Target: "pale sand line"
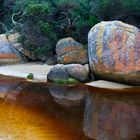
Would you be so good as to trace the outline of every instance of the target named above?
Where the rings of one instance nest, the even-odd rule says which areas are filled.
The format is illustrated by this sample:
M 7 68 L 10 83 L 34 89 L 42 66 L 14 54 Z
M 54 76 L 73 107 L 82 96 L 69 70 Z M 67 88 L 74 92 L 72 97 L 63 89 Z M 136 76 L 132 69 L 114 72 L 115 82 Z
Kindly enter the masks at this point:
M 95 87 L 103 88 L 114 89 L 121 89 L 128 88 L 132 88 L 135 86 L 131 86 L 119 83 L 113 82 L 102 80 L 98 80 L 98 81 L 86 83 L 86 85 L 92 86 Z
M 18 64 L 14 65 L 2 66 L 0 68 L 0 74 L 8 76 L 11 76 L 23 78 L 27 78 L 27 76 L 29 73 L 33 73 L 34 75 L 34 80 L 38 82 L 42 81 L 45 82 L 47 81 L 47 74 L 48 74 L 50 70 L 53 66 L 43 65 L 45 64 L 31 63 L 27 63 L 23 64 Z M 104 80 L 98 80 L 100 81 L 95 81 L 87 83 L 85 84 L 87 85 L 95 87 L 111 89 L 117 89 L 130 88 L 134 86 L 131 86 L 118 83 L 106 81 Z
M 14 65 L 2 66 L 0 68 L 0 74 L 8 76 L 11 76 L 23 78 L 27 78 L 27 76 L 29 73 L 33 73 L 35 81 L 36 80 L 43 81 L 47 81 L 47 74 L 48 74 L 50 70 L 53 66 L 49 66 L 44 64 L 43 66 L 43 64 L 31 63 L 27 63 L 23 64 L 18 64 Z

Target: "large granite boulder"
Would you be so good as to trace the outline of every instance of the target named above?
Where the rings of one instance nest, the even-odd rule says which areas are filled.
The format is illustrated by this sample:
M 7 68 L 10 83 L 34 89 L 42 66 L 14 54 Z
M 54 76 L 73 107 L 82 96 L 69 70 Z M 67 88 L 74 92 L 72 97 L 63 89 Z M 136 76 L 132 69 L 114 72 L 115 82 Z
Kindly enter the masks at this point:
M 10 64 L 21 63 L 26 61 L 25 57 L 18 51 L 14 48 L 12 44 L 9 40 L 7 36 L 5 34 L 1 34 L 0 37 L 0 65 Z
M 91 71 L 96 75 L 104 79 L 121 82 L 127 83 L 135 85 L 140 85 L 140 30 L 137 28 L 119 21 L 111 21 L 109 22 L 102 22 L 94 26 L 90 31 L 88 35 L 88 51 L 90 67 Z
M 67 38 L 66 38 L 59 40 L 56 46 L 56 50 L 57 58 L 58 63 L 67 64 L 75 63 L 84 64 L 88 62 L 87 54 L 87 50 L 85 49 L 83 45 L 77 42 L 73 39 L 69 37 Z

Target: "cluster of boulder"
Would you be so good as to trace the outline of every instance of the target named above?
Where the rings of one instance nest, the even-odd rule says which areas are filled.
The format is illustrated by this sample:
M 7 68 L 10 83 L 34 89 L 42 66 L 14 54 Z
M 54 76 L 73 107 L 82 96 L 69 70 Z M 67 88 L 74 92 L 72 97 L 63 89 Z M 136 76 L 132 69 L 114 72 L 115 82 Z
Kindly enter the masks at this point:
M 67 38 L 66 38 L 59 40 L 56 46 L 57 62 L 60 64 L 55 65 L 51 70 L 47 77 L 49 81 L 58 82 L 58 81 L 62 83 L 69 83 L 70 78 L 71 80 L 71 82 L 84 82 L 89 80 L 90 78 L 90 72 L 88 62 L 87 48 L 86 50 L 83 45 L 78 42 L 76 42 L 73 38 L 69 37 Z
M 70 37 L 59 40 L 56 46 L 56 57 L 52 57 L 46 60 L 46 63 L 50 65 L 54 65 L 49 74 L 48 75 L 48 79 L 53 82 L 55 79 L 60 80 L 68 80 L 70 77 L 79 81 L 84 82 L 92 79 L 91 74 L 93 78 L 102 79 L 126 83 L 136 85 L 140 85 L 140 29 L 134 26 L 126 24 L 120 21 L 109 21 L 107 22 L 103 22 L 99 23 L 92 28 L 89 32 L 88 37 L 88 48 L 76 41 Z M 28 57 L 31 54 L 25 50 L 21 45 L 11 41 L 14 49 L 23 54 L 23 55 Z M 2 42 L 0 39 L 0 47 L 3 46 Z M 19 55 L 14 51 L 18 59 Z M 11 44 L 8 44 L 9 49 Z M 21 60 L 21 56 L 20 58 L 19 60 Z
M 88 64 L 84 65 L 78 64 L 70 64 L 66 65 L 60 64 L 55 65 L 53 68 L 52 68 L 47 76 L 47 77 L 49 81 L 58 82 L 58 81 L 55 80 L 59 80 L 59 82 L 63 83 L 65 83 L 65 80 L 68 84 L 69 80 L 71 80 L 71 82 L 76 82 L 81 81 L 79 82 L 84 82 L 88 80 L 89 80 L 90 77 L 89 76 L 90 74 Z M 76 80 L 78 81 L 75 81 Z
M 56 46 L 57 59 L 59 63 L 64 64 L 65 64 L 65 68 L 67 73 L 72 77 L 82 82 L 85 81 L 89 80 L 91 75 L 90 72 L 97 78 L 99 79 L 103 79 L 120 82 L 135 85 L 140 85 L 140 30 L 137 28 L 133 26 L 124 23 L 120 21 L 112 21 L 108 22 L 102 22 L 94 26 L 90 31 L 88 35 L 88 54 L 82 45 L 70 38 L 63 39 L 58 42 Z M 55 68 L 58 68 L 60 73 L 62 67 L 64 67 L 61 65 L 56 65 L 51 71 L 50 73 L 55 75 L 56 72 Z M 74 64 L 66 65 L 70 63 L 79 63 L 78 65 Z M 73 74 L 69 73 L 71 69 Z M 50 74 L 49 73 L 48 78 L 50 78 Z M 87 68 L 84 67 L 85 63 Z M 62 71 L 62 75 L 64 74 Z

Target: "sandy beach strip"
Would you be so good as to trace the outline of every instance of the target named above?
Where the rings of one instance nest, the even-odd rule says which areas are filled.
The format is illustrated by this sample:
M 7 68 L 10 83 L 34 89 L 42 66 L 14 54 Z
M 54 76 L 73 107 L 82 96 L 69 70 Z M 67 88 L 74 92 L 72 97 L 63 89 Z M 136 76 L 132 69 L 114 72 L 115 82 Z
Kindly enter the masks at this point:
M 47 74 L 48 74 L 50 70 L 53 66 L 45 65 L 47 64 L 31 63 L 26 63 L 24 64 L 18 64 L 14 65 L 2 66 L 0 68 L 0 73 L 1 75 L 10 76 L 18 77 L 23 78 L 27 78 L 27 76 L 29 73 L 33 73 L 34 77 L 34 80 L 43 81 L 47 81 Z
M 1 75 L 17 77 L 22 78 L 26 78 L 27 80 L 27 76 L 29 73 L 33 73 L 34 77 L 34 80 L 31 82 L 47 82 L 47 75 L 53 66 L 45 65 L 47 64 L 33 63 L 26 63 L 24 64 L 18 64 L 5 66 L 1 66 L 0 69 L 0 73 Z M 89 86 L 101 88 L 114 89 L 118 89 L 131 88 L 134 86 L 131 86 L 119 83 L 107 81 L 105 80 L 97 80 L 99 81 L 88 82 L 90 83 L 86 83 L 84 84 Z
M 86 85 L 94 87 L 102 88 L 115 89 L 121 89 L 127 88 L 131 88 L 135 87 L 133 86 L 128 85 L 115 82 L 112 82 L 104 80 L 97 80 L 99 81 L 95 81 L 87 83 L 86 84 Z

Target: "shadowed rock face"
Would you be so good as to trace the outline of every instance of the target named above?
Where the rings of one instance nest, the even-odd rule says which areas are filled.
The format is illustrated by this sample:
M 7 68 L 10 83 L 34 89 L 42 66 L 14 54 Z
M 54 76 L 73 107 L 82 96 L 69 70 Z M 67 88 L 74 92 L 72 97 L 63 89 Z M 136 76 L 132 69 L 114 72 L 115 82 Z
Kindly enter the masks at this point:
M 119 21 L 112 21 L 110 22 L 102 22 L 93 27 L 90 31 L 88 35 L 88 50 L 90 67 L 92 72 L 97 75 L 105 79 L 122 82 L 128 83 L 136 85 L 140 85 L 140 30 L 137 28 Z

